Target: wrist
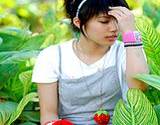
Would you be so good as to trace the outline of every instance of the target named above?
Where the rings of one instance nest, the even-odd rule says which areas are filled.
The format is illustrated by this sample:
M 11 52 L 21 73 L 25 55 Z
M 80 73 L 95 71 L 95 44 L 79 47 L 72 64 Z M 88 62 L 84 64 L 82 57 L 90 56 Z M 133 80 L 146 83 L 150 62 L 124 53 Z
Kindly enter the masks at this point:
M 48 121 L 43 125 L 52 125 L 62 119 L 59 119 L 55 120 Z
M 142 46 L 142 40 L 140 32 L 136 31 L 129 31 L 122 34 L 122 39 L 124 43 L 125 48 L 126 47 L 135 46 Z

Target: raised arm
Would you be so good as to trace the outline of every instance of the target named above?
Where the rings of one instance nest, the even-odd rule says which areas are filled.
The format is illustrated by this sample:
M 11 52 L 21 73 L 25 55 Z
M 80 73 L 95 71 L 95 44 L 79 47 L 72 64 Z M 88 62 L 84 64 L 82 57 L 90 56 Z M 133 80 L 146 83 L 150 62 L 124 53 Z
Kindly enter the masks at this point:
M 147 87 L 148 86 L 144 83 L 140 81 L 135 79 L 134 76 L 135 74 L 142 73 L 149 73 L 148 67 L 146 62 L 143 50 L 144 49 L 140 46 L 136 47 L 130 46 L 131 47 L 126 47 L 126 79 L 129 86 L 129 88 L 140 88 L 141 90 L 145 90 Z M 120 7 L 120 6 L 118 7 L 113 7 L 109 8 L 112 10 L 107 14 L 114 16 L 117 20 L 120 31 L 122 33 L 122 37 L 124 33 L 134 32 L 136 30 L 135 25 L 135 20 L 134 16 L 131 12 L 131 11 L 124 7 Z M 135 41 L 130 38 L 133 36 L 129 36 L 127 37 L 131 40 L 129 44 L 139 44 L 138 41 Z M 123 41 L 124 43 L 126 42 L 124 41 Z
M 144 54 L 142 47 L 128 47 L 130 48 L 126 48 L 126 78 L 130 89 L 131 88 L 138 88 L 142 90 L 146 90 L 147 89 L 147 85 L 140 81 L 135 79 L 134 77 L 133 79 L 133 76 L 139 73 L 149 73 L 148 67 L 145 59 Z

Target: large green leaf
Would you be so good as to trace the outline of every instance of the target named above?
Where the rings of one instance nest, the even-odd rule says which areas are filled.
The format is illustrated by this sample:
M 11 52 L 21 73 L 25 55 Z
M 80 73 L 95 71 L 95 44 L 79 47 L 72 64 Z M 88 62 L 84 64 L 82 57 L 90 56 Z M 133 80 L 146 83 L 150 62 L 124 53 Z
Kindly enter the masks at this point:
M 30 70 L 28 71 L 22 72 L 19 76 L 20 81 L 23 83 L 23 89 L 24 87 L 23 95 L 26 95 L 29 91 L 32 84 L 31 81 L 32 71 Z
M 23 62 L 27 60 L 28 59 L 33 58 L 31 57 L 36 57 L 38 55 L 39 51 L 29 50 L 31 51 L 9 51 L 7 52 L 3 51 L 5 52 L 0 52 L 0 64 L 4 64 L 17 63 Z
M 24 111 L 22 114 L 23 119 L 26 121 L 39 122 L 40 120 L 40 114 L 39 110 L 37 111 Z
M 55 23 L 57 23 L 56 13 L 55 10 L 51 9 L 53 10 L 49 9 L 51 10 L 47 10 L 49 11 L 44 15 L 43 20 L 43 26 L 45 30 L 50 30 L 54 27 Z
M 160 104 L 160 91 L 157 89 L 151 86 L 148 86 L 148 88 L 144 93 L 150 102 L 153 106 Z
M 158 3 L 160 3 L 160 2 L 158 2 L 159 0 L 150 0 L 152 1 L 147 1 L 145 2 L 143 8 L 145 16 L 146 15 L 151 18 L 155 27 L 159 24 L 160 16 L 160 8 L 155 6 L 159 4 Z M 152 2 L 154 1 L 154 3 Z M 155 18 L 152 18 L 153 17 Z
M 156 112 L 158 120 L 159 125 L 160 125 L 160 104 L 155 106 L 154 107 L 154 108 Z
M 3 41 L 3 43 L 1 43 L 0 50 L 0 51 L 4 51 L 8 50 L 6 51 L 13 50 L 11 51 L 17 50 L 21 49 L 20 48 L 25 42 L 29 37 L 30 39 L 31 33 L 31 32 L 27 30 L 23 30 L 15 27 L 7 27 L 5 28 L 1 28 L 0 31 L 0 36 Z
M 126 0 L 126 1 L 131 9 L 135 9 L 143 6 L 144 2 L 144 0 Z
M 14 35 L 1 32 L 0 31 L 0 36 L 3 40 L 3 42 L 0 46 L 0 51 L 4 51 L 9 50 L 7 51 L 12 50 L 13 51 L 14 50 L 18 50 L 19 48 L 23 43 L 23 39 L 19 37 Z
M 30 93 L 24 97 L 23 98 L 18 105 L 17 109 L 12 113 L 10 117 L 8 122 L 6 122 L 6 125 L 10 125 L 12 123 L 19 117 L 22 112 L 24 108 L 28 103 L 28 102 L 32 100 L 32 99 L 37 97 L 37 93 Z
M 36 123 L 28 122 L 24 122 L 26 123 L 17 124 L 20 125 L 38 125 Z
M 152 106 L 145 95 L 144 95 L 142 91 L 138 89 L 129 89 L 127 93 L 127 104 L 125 104 L 122 100 L 122 99 L 117 103 L 113 116 L 113 125 L 158 125 L 158 122 L 156 114 Z
M 147 74 L 139 74 L 135 75 L 135 77 L 136 78 L 142 81 L 155 88 L 159 90 L 160 90 L 160 76 Z
M 160 35 L 155 29 L 149 22 L 146 17 L 142 16 L 143 17 L 137 17 L 136 20 L 136 25 L 139 31 L 141 32 L 144 46 L 144 47 L 148 60 L 149 65 L 151 61 L 153 61 L 155 66 L 158 68 L 156 69 L 160 69 Z
M 45 40 L 47 35 L 49 35 L 47 33 L 44 33 L 40 34 L 34 35 L 31 37 L 24 43 L 23 44 L 20 49 L 23 50 L 31 50 L 29 51 L 34 50 L 38 50 Z
M 149 100 L 151 101 L 152 105 L 159 104 L 160 102 L 160 77 L 158 75 L 154 75 L 150 74 L 152 75 L 148 74 L 138 74 L 134 76 L 136 77 L 134 78 L 138 78 L 137 79 L 142 81 L 149 85 L 150 85 L 149 88 L 145 93 Z
M 8 34 L 10 34 L 16 36 L 25 40 L 26 39 L 31 36 L 32 32 L 27 29 L 22 29 L 15 27 L 3 27 L 5 28 L 1 28 L 0 31 L 1 32 Z
M 18 104 L 14 102 L 10 102 L 8 101 L 6 102 L 1 102 L 0 105 L 0 125 L 5 125 L 6 121 L 10 119 L 9 118 L 12 113 L 12 111 L 13 113 L 16 108 Z
M 160 71 L 155 63 L 155 62 L 152 61 L 154 60 L 150 60 L 149 62 L 149 66 L 150 74 L 159 75 L 160 77 Z

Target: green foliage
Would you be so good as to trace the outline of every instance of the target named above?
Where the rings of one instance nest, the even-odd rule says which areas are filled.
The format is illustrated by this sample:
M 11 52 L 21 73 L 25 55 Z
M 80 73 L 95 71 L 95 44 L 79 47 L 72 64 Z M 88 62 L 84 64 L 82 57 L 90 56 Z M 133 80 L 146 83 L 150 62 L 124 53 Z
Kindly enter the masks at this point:
M 22 82 L 24 87 L 23 96 L 25 96 L 28 92 L 29 94 L 29 89 L 30 89 L 32 85 L 30 81 L 31 81 L 32 71 L 25 71 L 27 72 L 23 72 L 19 74 L 19 78 L 21 82 Z
M 148 62 L 150 65 L 150 62 L 154 62 L 154 66 L 155 64 L 157 68 L 160 69 L 160 46 L 159 48 L 160 44 L 160 34 L 157 32 L 156 31 L 153 27 L 154 26 L 150 25 L 145 19 L 147 18 L 142 17 L 138 18 L 137 19 L 137 24 L 136 22 L 138 30 L 141 32 L 144 46 L 144 48 L 148 58 Z
M 149 85 L 150 85 L 148 89 L 145 93 L 148 98 L 150 101 L 152 105 L 156 105 L 160 104 L 160 77 L 156 75 L 142 74 L 138 74 L 134 77 L 140 80 Z
M 28 10 L 29 5 L 31 8 L 30 2 L 25 2 L 24 4 L 18 5 L 15 9 L 18 15 L 17 19 L 21 16 L 21 24 L 19 25 L 11 22 L 7 22 L 3 23 L 4 20 L 8 20 L 6 16 L 2 16 L 0 19 L 0 24 L 3 28 L 0 28 L 0 99 L 5 101 L 9 100 L 16 104 L 19 104 L 16 110 L 12 111 L 11 109 L 9 116 L 4 116 L 5 110 L 2 116 L 6 118 L 3 124 L 9 124 L 13 123 L 18 124 L 20 123 L 25 125 L 26 124 L 39 124 L 39 110 L 37 110 L 38 106 L 38 101 L 36 98 L 36 102 L 28 103 L 31 98 L 31 92 L 36 92 L 36 85 L 32 84 L 31 80 L 32 70 L 35 60 L 40 50 L 50 45 L 65 41 L 70 38 L 71 38 L 72 34 L 67 22 L 65 19 L 62 19 L 64 16 L 62 4 L 62 1 L 58 1 L 58 3 L 54 3 L 52 4 L 48 3 L 44 4 L 38 3 L 32 3 L 32 7 L 38 8 L 42 8 L 35 11 Z M 24 19 L 32 25 L 29 27 L 23 19 Z M 30 27 L 33 32 L 36 28 L 36 33 L 31 32 L 29 29 Z M 42 31 L 43 29 L 43 33 L 37 33 Z M 43 12 L 38 11 L 43 9 Z M 7 120 L 8 117 L 10 117 L 8 122 Z M 51 5 L 55 8 L 54 10 Z M 17 27 L 22 27 L 22 29 Z M 19 103 L 20 99 L 22 101 Z M 11 12 L 13 14 L 11 9 L 10 13 Z M 40 22 L 36 22 L 40 20 Z M 14 7 L 16 6 L 11 6 Z
M 145 2 L 144 7 L 143 5 L 144 13 L 144 14 L 151 18 L 153 19 L 152 20 L 155 27 L 159 24 L 160 14 L 160 8 L 159 8 L 152 6 L 151 1 L 149 2 Z M 153 18 L 151 17 L 155 17 Z
M 0 71 L 0 101 L 2 100 L 4 102 L 0 102 L 0 125 L 6 124 L 31 125 L 39 124 L 39 110 L 38 99 L 36 98 L 36 94 L 31 93 L 36 91 L 36 85 L 32 84 L 31 81 L 32 69 L 39 51 L 51 45 L 66 41 L 71 38 L 75 35 L 79 35 L 72 32 L 70 24 L 70 20 L 65 18 L 64 8 L 62 0 L 57 0 L 57 2 L 50 1 L 36 0 L 33 1 L 29 0 L 25 1 L 17 0 L 1 0 L 0 3 Z M 150 75 L 138 75 L 137 78 L 149 84 L 150 86 L 148 90 L 145 94 L 150 101 L 150 103 L 155 107 L 156 115 L 160 113 L 159 107 L 160 101 L 159 81 L 160 69 L 160 27 L 160 14 L 160 7 L 159 0 L 154 0 L 150 1 L 146 0 L 125 0 L 128 2 L 131 9 L 134 9 L 143 11 L 143 16 L 137 17 L 136 22 L 138 30 L 142 33 L 142 37 L 144 45 L 145 51 L 150 69 Z M 138 99 L 142 98 L 143 101 L 140 101 L 133 103 L 135 101 L 129 98 L 129 105 L 124 105 L 122 101 L 118 102 L 118 106 L 121 110 L 116 109 L 117 115 L 123 118 L 127 118 L 123 121 L 128 122 L 132 122 L 137 119 L 135 119 L 129 115 L 129 117 L 123 116 L 121 115 L 128 115 L 130 113 L 135 114 L 133 113 L 142 112 L 141 116 L 143 116 L 144 122 L 146 117 L 154 119 L 154 115 L 144 117 L 143 114 L 144 109 L 141 109 L 141 104 L 145 102 L 146 106 L 150 106 L 150 111 L 154 114 L 154 112 L 151 107 L 146 98 L 142 93 L 136 90 L 131 90 L 128 95 L 128 98 L 133 97 L 132 94 L 136 93 L 136 98 Z M 136 106 L 137 112 L 128 112 L 133 110 L 133 105 Z M 126 114 L 119 114 L 123 110 Z M 119 121 L 121 119 L 117 119 L 115 122 Z
M 34 100 L 32 99 L 37 98 L 37 93 L 30 93 L 23 97 L 19 104 L 17 103 L 8 101 L 0 103 L 0 125 L 9 125 L 18 118 L 24 108 L 28 103 L 28 102 Z
M 129 89 L 128 93 L 127 94 L 127 104 L 125 104 L 121 99 L 117 104 L 114 112 L 113 119 L 113 125 L 152 125 L 158 125 L 158 122 L 156 114 L 152 106 L 146 96 L 140 91 L 142 90 L 134 89 Z
M 37 93 L 31 93 L 27 95 L 23 97 L 23 98 L 18 105 L 17 108 L 11 115 L 8 122 L 7 121 L 6 125 L 10 125 L 12 123 L 19 117 L 22 112 L 24 108 L 27 104 L 28 102 L 32 100 L 32 99 L 37 97 Z
M 126 0 L 126 1 L 131 9 L 135 9 L 140 7 L 143 6 L 145 0 Z
M 160 104 L 154 107 L 154 108 L 157 115 L 158 121 L 158 125 L 160 124 Z
M 146 83 L 151 86 L 156 88 L 156 89 L 160 90 L 160 77 L 156 75 L 142 74 L 138 74 L 134 77 Z
M 9 118 L 14 111 L 15 111 L 18 104 L 14 102 L 7 101 L 5 102 L 1 102 L 0 105 L 0 125 L 5 125 L 5 124 L 9 119 Z
M 148 90 L 145 93 L 145 94 L 148 98 L 153 106 L 156 105 L 160 104 L 160 85 L 159 80 L 160 70 L 160 46 L 160 35 L 156 30 L 152 24 L 151 20 L 148 18 L 144 16 L 138 18 L 136 18 L 136 22 L 138 30 L 141 32 L 144 46 L 145 52 L 147 56 L 148 63 L 151 75 L 147 75 L 143 74 L 136 75 L 136 78 L 150 85 Z M 156 90 L 157 89 L 159 90 Z

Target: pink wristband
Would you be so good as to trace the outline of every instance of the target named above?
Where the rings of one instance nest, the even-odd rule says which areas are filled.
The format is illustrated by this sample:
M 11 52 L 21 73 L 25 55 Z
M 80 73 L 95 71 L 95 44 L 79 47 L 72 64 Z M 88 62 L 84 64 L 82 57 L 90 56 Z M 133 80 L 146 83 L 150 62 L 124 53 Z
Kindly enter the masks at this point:
M 130 32 L 126 32 L 122 34 L 122 38 L 124 43 L 141 43 L 142 41 L 141 35 L 140 32 L 136 31 L 128 31 Z

